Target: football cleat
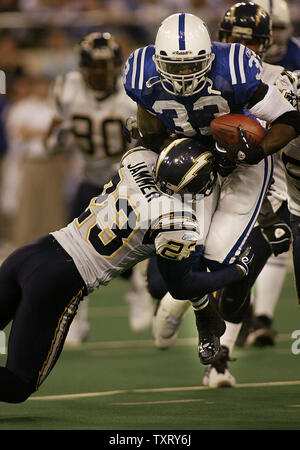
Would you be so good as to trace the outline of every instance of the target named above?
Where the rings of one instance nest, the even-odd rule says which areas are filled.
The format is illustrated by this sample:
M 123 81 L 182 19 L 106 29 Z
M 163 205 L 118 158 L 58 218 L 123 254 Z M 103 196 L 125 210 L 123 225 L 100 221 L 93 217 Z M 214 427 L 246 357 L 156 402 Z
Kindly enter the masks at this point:
M 220 351 L 220 338 L 224 333 L 226 329 L 226 325 L 225 322 L 217 310 L 214 299 L 209 295 L 209 300 L 206 306 L 202 309 L 194 310 L 196 320 L 196 324 L 199 338 L 198 347 L 198 355 L 202 364 L 206 365 L 212 363 L 218 355 Z
M 229 387 L 233 387 L 236 385 L 236 381 L 233 375 L 229 372 L 228 367 L 228 362 L 230 361 L 228 348 L 222 345 L 220 351 L 218 358 L 211 364 L 209 364 L 205 370 L 204 376 L 202 381 L 204 386 L 211 388 Z
M 173 346 L 177 339 L 180 325 L 185 314 L 190 305 L 190 301 L 177 300 L 173 299 L 171 295 L 167 293 L 160 302 L 155 315 L 154 315 L 152 323 L 152 331 L 155 342 L 155 346 L 160 349 L 167 349 Z
M 246 341 L 246 345 L 251 345 L 259 347 L 270 346 L 274 346 L 276 343 L 276 337 L 277 333 L 272 327 L 272 320 L 268 317 L 264 315 L 259 316 L 254 316 L 252 326 L 252 330 L 249 334 Z
M 202 364 L 206 365 L 212 363 L 217 357 L 220 351 L 220 339 L 213 335 L 212 336 L 201 338 L 199 338 L 198 349 L 198 355 Z

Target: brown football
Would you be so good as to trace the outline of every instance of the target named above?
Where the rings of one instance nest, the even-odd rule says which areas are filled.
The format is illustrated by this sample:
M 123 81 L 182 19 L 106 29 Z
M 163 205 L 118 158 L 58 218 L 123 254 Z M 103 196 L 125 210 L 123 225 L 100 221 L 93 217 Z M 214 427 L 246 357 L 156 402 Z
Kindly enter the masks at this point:
M 210 126 L 211 132 L 215 140 L 219 140 L 219 143 L 224 143 L 228 145 L 238 144 L 238 126 L 242 126 L 246 133 L 246 136 L 249 142 L 253 143 L 254 145 L 258 145 L 266 133 L 266 130 L 254 119 L 250 117 L 243 114 L 227 114 L 216 118 L 211 122 Z

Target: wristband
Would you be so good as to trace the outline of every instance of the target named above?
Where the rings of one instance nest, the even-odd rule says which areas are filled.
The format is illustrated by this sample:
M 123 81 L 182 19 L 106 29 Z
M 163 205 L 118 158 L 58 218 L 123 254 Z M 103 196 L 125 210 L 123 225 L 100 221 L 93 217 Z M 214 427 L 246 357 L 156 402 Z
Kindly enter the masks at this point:
M 248 164 L 256 164 L 258 163 L 265 158 L 266 154 L 265 156 L 264 149 L 259 145 L 250 149 L 252 150 L 246 153 L 248 154 L 245 154 L 242 150 L 238 151 L 237 156 L 238 161 L 241 162 Z

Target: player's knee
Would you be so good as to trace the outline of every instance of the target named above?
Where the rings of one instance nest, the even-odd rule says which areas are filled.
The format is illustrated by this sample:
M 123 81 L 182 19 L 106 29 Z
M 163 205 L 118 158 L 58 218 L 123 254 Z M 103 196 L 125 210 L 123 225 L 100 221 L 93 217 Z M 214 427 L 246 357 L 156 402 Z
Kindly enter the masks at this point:
M 26 401 L 31 395 L 34 391 L 35 390 L 30 390 L 24 389 L 24 390 L 11 393 L 10 394 L 5 401 L 5 402 L 10 403 L 22 403 Z
M 225 289 L 219 299 L 218 306 L 219 304 L 219 311 L 224 320 L 233 323 L 237 324 L 243 321 L 244 319 L 250 303 L 250 296 L 248 293 L 245 297 L 241 296 L 229 295 L 233 293 L 227 293 Z
M 6 395 L 6 399 L 2 400 L 8 403 L 22 403 L 26 401 L 35 391 L 36 390 L 26 383 L 18 383 L 14 386 L 14 390 L 9 390 Z
M 36 389 L 31 384 L 24 381 L 19 377 L 7 369 L 5 368 L 1 368 L 0 375 L 0 401 L 11 403 L 21 403 L 27 400 Z
M 161 300 L 168 291 L 168 289 L 161 275 L 157 266 L 156 259 L 157 258 L 152 258 L 150 259 L 147 271 L 147 280 L 148 290 L 150 294 L 154 299 Z

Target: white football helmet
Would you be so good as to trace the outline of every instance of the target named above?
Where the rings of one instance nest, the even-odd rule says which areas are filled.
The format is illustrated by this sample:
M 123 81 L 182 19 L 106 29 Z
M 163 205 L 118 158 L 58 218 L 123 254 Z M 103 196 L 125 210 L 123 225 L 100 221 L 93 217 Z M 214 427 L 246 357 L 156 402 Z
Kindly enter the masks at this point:
M 292 28 L 290 12 L 289 6 L 286 0 L 255 0 L 255 3 L 262 7 L 270 14 L 272 21 L 272 26 L 273 42 L 266 55 L 266 60 L 272 63 L 281 58 L 285 54 L 286 50 L 287 42 L 292 33 Z
M 205 23 L 199 18 L 191 14 L 177 13 L 166 18 L 161 24 L 156 36 L 155 45 L 155 53 L 154 58 L 163 88 L 168 92 L 174 95 L 183 96 L 190 96 L 200 91 L 204 86 L 206 82 L 206 75 L 210 68 L 215 56 L 211 50 L 211 40 Z

